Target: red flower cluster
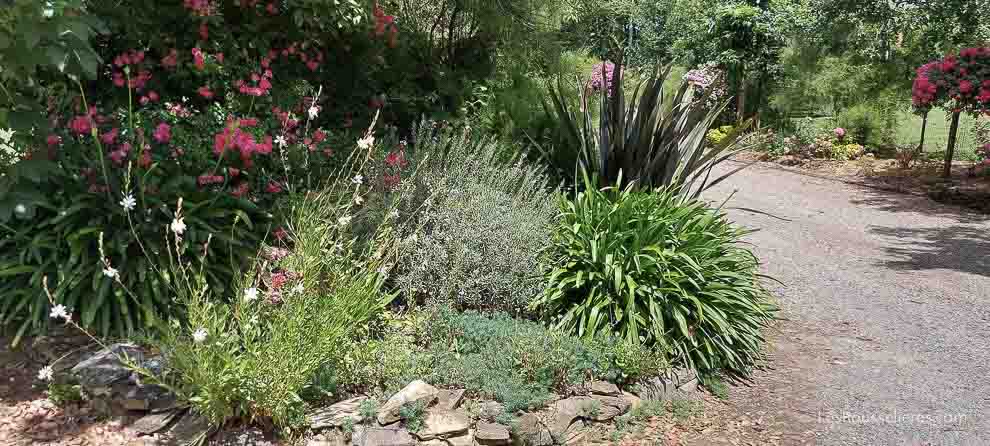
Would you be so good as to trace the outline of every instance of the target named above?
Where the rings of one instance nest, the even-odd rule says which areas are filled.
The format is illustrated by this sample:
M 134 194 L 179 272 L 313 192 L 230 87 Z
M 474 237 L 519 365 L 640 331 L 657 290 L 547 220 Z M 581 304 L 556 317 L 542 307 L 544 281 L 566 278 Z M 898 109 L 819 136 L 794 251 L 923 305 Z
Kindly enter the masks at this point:
M 387 43 L 390 48 L 394 48 L 397 43 L 397 35 L 398 31 L 394 21 L 394 16 L 385 14 L 381 6 L 376 2 L 373 13 L 375 20 L 375 28 L 374 35 L 377 37 L 382 37 L 386 32 L 386 28 L 388 31 Z
M 184 7 L 192 11 L 194 15 L 204 16 L 208 16 L 212 15 L 215 8 L 212 4 L 210 0 L 184 0 Z
M 237 125 L 233 125 L 233 121 L 228 122 L 223 131 L 214 135 L 214 153 L 218 156 L 222 156 L 227 149 L 234 149 L 238 150 L 240 157 L 245 168 L 249 168 L 253 165 L 252 156 L 254 154 L 268 155 L 272 152 L 273 144 L 273 140 L 271 136 L 265 135 L 261 143 L 255 141 L 255 137 L 250 133 L 242 130 L 242 127 L 250 127 L 242 125 L 243 123 L 256 124 L 257 121 L 252 119 L 243 119 L 237 121 Z
M 961 50 L 958 55 L 950 54 L 940 60 L 930 62 L 918 68 L 912 91 L 912 103 L 918 111 L 926 111 L 934 106 L 944 106 L 956 111 L 964 111 L 990 113 L 990 47 L 975 47 Z

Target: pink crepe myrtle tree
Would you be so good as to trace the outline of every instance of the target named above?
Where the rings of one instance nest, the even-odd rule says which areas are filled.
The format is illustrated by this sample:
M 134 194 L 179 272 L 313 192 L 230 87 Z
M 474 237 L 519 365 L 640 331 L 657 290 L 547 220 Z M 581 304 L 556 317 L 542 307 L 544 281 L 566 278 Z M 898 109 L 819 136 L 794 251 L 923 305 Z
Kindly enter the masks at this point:
M 924 141 L 924 127 L 927 122 L 927 113 L 935 106 L 951 111 L 952 115 L 943 176 L 949 177 L 951 173 L 951 163 L 956 141 L 960 115 L 964 112 L 976 115 L 983 114 L 990 115 L 990 46 L 965 48 L 957 53 L 950 53 L 941 59 L 930 62 L 918 68 L 912 91 L 912 100 L 915 111 L 925 117 L 922 130 L 921 145 Z

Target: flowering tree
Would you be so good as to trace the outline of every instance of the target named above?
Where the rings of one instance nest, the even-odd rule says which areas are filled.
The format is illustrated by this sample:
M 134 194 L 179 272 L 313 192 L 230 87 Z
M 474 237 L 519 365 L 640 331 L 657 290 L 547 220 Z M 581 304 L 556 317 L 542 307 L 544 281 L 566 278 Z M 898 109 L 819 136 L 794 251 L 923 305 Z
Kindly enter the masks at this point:
M 948 177 L 951 173 L 951 163 L 957 135 L 960 114 L 966 112 L 974 115 L 983 114 L 990 115 L 990 47 L 975 47 L 963 49 L 957 54 L 950 54 L 939 60 L 930 62 L 918 68 L 912 91 L 913 106 L 918 113 L 926 115 L 932 107 L 942 107 L 952 112 L 952 118 L 945 161 L 944 176 Z

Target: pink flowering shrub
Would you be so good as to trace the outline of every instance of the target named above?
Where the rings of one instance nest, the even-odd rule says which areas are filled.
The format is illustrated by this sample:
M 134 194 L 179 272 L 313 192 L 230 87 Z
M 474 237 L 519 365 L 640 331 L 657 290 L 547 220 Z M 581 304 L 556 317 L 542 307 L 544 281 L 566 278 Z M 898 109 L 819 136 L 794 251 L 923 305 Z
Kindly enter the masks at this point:
M 603 87 L 608 96 L 610 96 L 613 88 L 613 77 L 615 69 L 615 64 L 609 61 L 605 61 L 595 64 L 591 71 L 591 75 L 586 87 L 596 92 L 602 91 Z
M 692 88 L 696 99 L 704 98 L 707 93 L 709 95 L 706 101 L 707 107 L 713 107 L 723 100 L 727 97 L 727 87 L 725 81 L 725 73 L 713 63 L 709 63 L 687 72 L 683 78 Z
M 990 114 L 990 47 L 975 47 L 961 50 L 958 54 L 950 54 L 942 59 L 930 62 L 918 68 L 912 91 L 912 100 L 916 111 L 923 112 L 937 106 L 956 111 Z

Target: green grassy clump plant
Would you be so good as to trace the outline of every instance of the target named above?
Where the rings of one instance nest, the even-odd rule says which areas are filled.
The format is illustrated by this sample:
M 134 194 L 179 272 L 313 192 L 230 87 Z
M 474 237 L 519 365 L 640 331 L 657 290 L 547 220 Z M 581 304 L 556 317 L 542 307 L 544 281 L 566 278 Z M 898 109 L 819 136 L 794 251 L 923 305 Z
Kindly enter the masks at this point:
M 614 336 L 630 344 L 643 343 L 669 353 L 671 362 L 705 372 L 725 369 L 733 373 L 745 374 L 760 357 L 764 341 L 762 331 L 773 318 L 775 307 L 761 283 L 756 256 L 738 244 L 747 232 L 730 224 L 722 212 L 699 201 L 683 199 L 674 189 L 659 189 L 653 192 L 639 192 L 632 186 L 598 188 L 594 181 L 585 176 L 585 189 L 560 200 L 561 217 L 547 259 L 549 266 L 547 291 L 534 303 L 553 326 L 584 338 Z

